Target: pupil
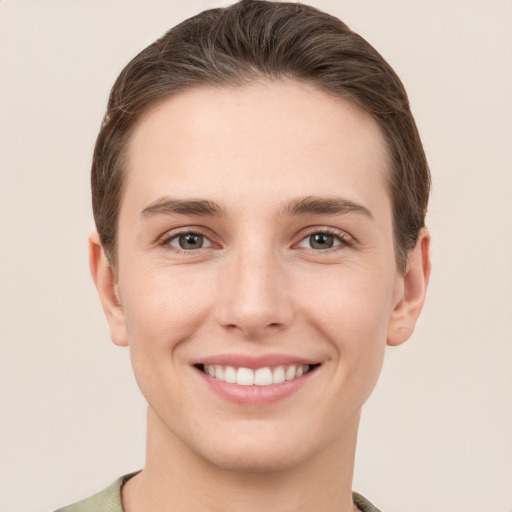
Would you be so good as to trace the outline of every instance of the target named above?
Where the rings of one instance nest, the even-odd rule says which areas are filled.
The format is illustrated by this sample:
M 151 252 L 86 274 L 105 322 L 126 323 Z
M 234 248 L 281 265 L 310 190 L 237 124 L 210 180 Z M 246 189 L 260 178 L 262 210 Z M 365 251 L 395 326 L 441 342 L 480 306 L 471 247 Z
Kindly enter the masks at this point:
M 311 247 L 317 249 L 327 249 L 333 247 L 334 239 L 332 235 L 321 233 L 316 233 L 310 237 Z
M 182 249 L 194 249 L 201 248 L 203 244 L 203 236 L 197 234 L 191 233 L 179 236 L 179 244 Z

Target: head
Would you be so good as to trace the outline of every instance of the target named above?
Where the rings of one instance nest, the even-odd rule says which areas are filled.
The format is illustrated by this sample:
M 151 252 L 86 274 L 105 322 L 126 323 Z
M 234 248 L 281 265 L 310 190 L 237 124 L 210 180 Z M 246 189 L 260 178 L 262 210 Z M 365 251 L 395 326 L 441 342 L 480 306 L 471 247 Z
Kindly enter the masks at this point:
M 325 468 L 343 453 L 348 466 L 353 453 L 360 409 L 376 383 L 386 344 L 400 344 L 410 336 L 423 303 L 429 271 L 427 234 L 423 227 L 430 177 L 402 84 L 375 50 L 338 20 L 309 7 L 295 4 L 245 1 L 228 8 L 208 11 L 182 23 L 141 53 L 124 69 L 114 87 L 95 151 L 93 169 L 93 200 L 99 238 L 92 238 L 91 266 L 115 344 L 129 345 L 135 376 L 149 406 L 150 438 L 157 454 L 173 445 L 170 460 L 185 452 L 220 467 L 240 471 L 267 471 L 288 468 L 314 458 Z
M 338 19 L 307 5 L 250 0 L 244 0 L 229 7 L 205 11 L 175 27 L 136 56 L 123 70 L 112 89 L 105 117 L 96 143 L 92 168 L 92 191 L 95 222 L 107 257 L 114 270 L 117 262 L 116 244 L 119 212 L 126 172 L 127 148 L 132 134 L 146 113 L 163 100 L 193 88 L 239 86 L 259 80 L 292 79 L 353 103 L 373 118 L 381 129 L 387 148 L 389 164 L 386 180 L 392 205 L 395 254 L 398 270 L 405 271 L 408 251 L 414 247 L 420 230 L 424 225 L 430 186 L 430 176 L 422 145 L 403 85 L 393 70 L 372 46 Z

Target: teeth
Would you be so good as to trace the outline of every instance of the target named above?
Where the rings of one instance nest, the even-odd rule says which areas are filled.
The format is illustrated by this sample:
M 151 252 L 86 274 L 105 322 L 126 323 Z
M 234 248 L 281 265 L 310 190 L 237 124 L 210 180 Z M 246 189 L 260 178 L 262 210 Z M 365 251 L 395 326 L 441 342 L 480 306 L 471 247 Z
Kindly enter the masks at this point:
M 236 383 L 237 381 L 237 373 L 234 367 L 228 366 L 225 368 L 224 375 L 224 381 L 230 383 Z M 217 375 L 215 375 L 215 378 L 217 378 Z
M 296 374 L 296 367 L 294 366 L 289 366 L 286 371 L 285 374 L 285 380 L 288 381 L 294 379 Z
M 273 374 L 269 367 L 257 369 L 254 373 L 254 384 L 260 386 L 264 386 L 269 385 L 273 383 Z
M 255 370 L 243 367 L 237 368 L 231 366 L 213 365 L 203 365 L 203 371 L 209 376 L 225 382 L 245 386 L 265 386 L 273 384 L 278 384 L 298 378 L 307 373 L 310 369 L 310 365 L 291 365 L 285 368 L 285 366 L 279 366 L 272 369 L 269 367 L 260 368 Z
M 283 366 L 278 366 L 280 367 L 276 367 L 272 373 L 272 382 L 278 384 L 276 383 L 281 383 L 285 381 L 285 372 Z M 293 368 L 293 367 L 294 366 L 290 367 Z
M 249 386 L 253 385 L 254 383 L 254 371 L 250 369 L 241 367 L 243 368 L 238 368 L 237 374 L 237 378 L 236 383 L 240 385 Z
M 224 371 L 224 367 L 220 365 L 215 365 L 215 375 L 212 375 L 215 377 L 219 379 L 220 380 L 224 380 L 224 375 L 225 375 Z

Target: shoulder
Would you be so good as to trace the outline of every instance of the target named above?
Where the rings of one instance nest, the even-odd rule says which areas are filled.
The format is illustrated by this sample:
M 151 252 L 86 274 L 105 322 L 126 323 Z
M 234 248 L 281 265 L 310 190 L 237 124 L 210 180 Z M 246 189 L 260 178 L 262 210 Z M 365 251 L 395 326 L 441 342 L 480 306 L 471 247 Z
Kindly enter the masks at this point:
M 353 497 L 353 501 L 354 503 L 361 512 L 382 512 L 377 508 L 365 498 L 361 495 L 355 492 L 352 493 Z
M 90 497 L 76 503 L 57 510 L 56 512 L 123 512 L 121 497 L 121 488 L 135 473 L 134 473 L 121 477 L 104 490 Z

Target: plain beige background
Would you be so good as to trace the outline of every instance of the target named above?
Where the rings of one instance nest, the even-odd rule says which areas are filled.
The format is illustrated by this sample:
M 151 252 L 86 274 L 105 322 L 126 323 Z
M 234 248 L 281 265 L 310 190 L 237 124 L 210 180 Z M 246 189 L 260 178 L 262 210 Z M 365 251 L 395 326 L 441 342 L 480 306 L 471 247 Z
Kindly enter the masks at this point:
M 0 511 L 19 512 L 50 511 L 101 489 L 122 474 L 142 467 L 144 459 L 144 403 L 133 380 L 127 351 L 112 345 L 88 271 L 86 239 L 93 225 L 90 211 L 88 175 L 93 145 L 112 82 L 129 58 L 177 22 L 205 8 L 224 4 L 215 0 L 161 1 L 0 0 L 0 165 L 0 316 Z M 512 94 L 512 3 L 508 1 L 445 1 L 319 0 L 310 2 L 340 17 L 377 47 L 405 82 L 433 172 L 434 188 L 428 222 L 433 238 L 433 273 L 427 305 L 413 338 L 401 347 L 389 349 L 381 379 L 363 414 L 354 486 L 386 512 L 510 512 L 512 508 L 511 376 L 512 360 Z

